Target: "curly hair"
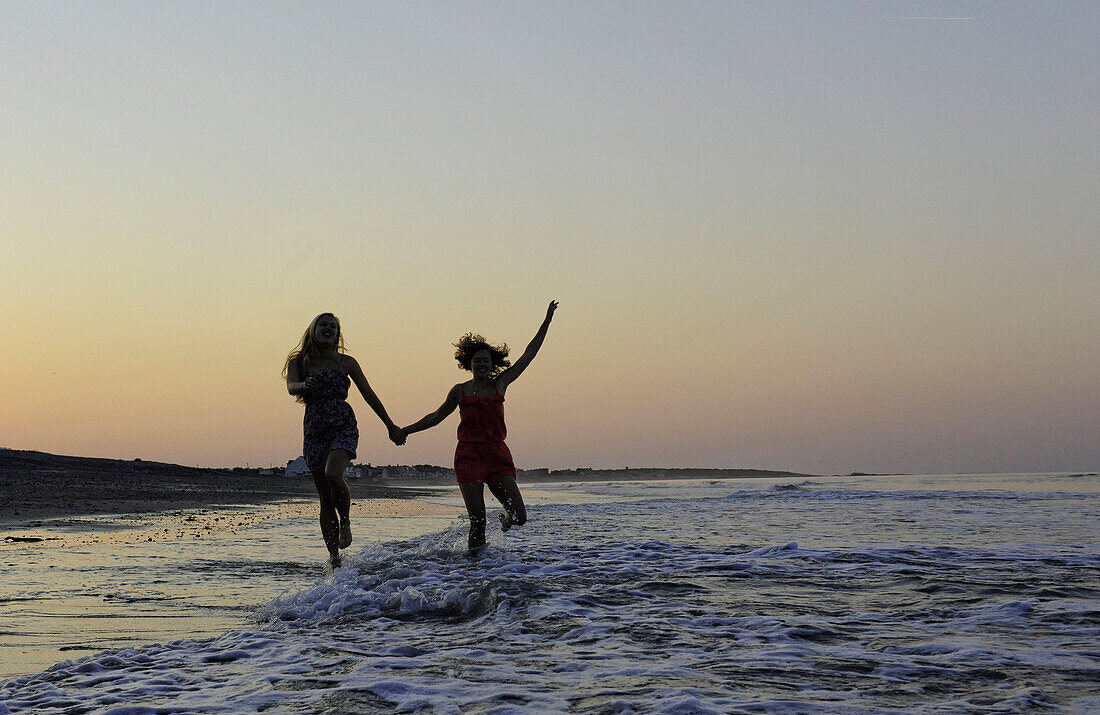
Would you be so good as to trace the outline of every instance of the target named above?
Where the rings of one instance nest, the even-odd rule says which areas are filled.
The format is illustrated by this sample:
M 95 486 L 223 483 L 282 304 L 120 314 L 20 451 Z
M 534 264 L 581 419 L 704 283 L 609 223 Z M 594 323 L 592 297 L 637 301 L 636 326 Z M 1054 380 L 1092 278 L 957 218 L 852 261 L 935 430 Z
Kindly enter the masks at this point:
M 509 351 L 507 344 L 493 345 L 489 344 L 483 336 L 472 333 L 466 333 L 453 345 L 457 348 L 454 356 L 458 364 L 459 369 L 466 370 L 471 370 L 471 363 L 474 355 L 481 350 L 487 350 L 491 358 L 493 367 L 489 377 L 494 377 L 512 364 L 507 358 Z

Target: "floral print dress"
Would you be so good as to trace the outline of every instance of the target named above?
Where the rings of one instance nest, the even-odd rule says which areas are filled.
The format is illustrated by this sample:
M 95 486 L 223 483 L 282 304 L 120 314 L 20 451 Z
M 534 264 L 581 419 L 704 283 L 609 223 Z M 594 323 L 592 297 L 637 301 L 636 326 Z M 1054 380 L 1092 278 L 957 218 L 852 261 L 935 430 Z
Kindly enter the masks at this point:
M 350 405 L 346 401 L 350 384 L 348 373 L 342 367 L 322 372 L 309 371 L 320 378 L 320 386 L 305 393 L 304 440 L 303 452 L 308 468 L 312 471 L 323 469 L 329 453 L 335 449 L 344 449 L 355 459 L 359 435 L 356 418 Z

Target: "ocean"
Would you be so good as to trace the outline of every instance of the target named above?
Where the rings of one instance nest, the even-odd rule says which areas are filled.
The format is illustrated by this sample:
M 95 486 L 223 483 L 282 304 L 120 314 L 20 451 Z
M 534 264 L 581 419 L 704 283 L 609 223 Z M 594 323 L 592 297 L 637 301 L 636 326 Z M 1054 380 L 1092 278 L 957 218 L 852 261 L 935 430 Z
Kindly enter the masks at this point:
M 582 713 L 933 712 L 1100 712 L 1100 474 L 948 475 L 654 481 L 525 485 L 531 522 L 506 534 L 494 532 L 480 557 L 465 556 L 465 522 L 434 516 L 357 522 L 357 541 L 341 570 L 322 570 L 324 554 L 314 518 L 275 520 L 245 544 L 232 541 L 88 548 L 82 556 L 37 551 L 20 576 L 0 586 L 0 639 L 10 645 L 26 635 L 24 620 L 48 640 L 51 623 L 80 618 L 81 598 L 94 615 L 72 658 L 0 683 L 0 712 L 403 712 L 448 713 L 572 712 Z M 140 635 L 159 632 L 200 634 L 150 642 Z M 455 489 L 442 489 L 430 500 L 457 506 Z M 126 644 L 96 650 L 121 632 Z

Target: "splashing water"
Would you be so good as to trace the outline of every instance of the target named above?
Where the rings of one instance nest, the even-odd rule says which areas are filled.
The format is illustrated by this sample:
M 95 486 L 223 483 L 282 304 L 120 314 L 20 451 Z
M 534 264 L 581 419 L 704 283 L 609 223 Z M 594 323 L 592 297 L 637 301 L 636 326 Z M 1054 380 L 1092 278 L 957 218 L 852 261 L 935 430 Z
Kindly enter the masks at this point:
M 0 713 L 28 710 L 81 712 L 136 706 L 170 711 L 451 712 L 549 711 L 706 713 L 825 710 L 840 712 L 962 710 L 1100 710 L 1100 547 L 1095 540 L 1100 506 L 1097 475 L 1056 475 L 1046 480 L 999 478 L 815 479 L 795 484 L 718 481 L 612 483 L 544 487 L 549 497 L 532 504 L 530 524 L 494 538 L 480 557 L 466 557 L 464 524 L 405 540 L 366 545 L 329 577 L 263 604 L 252 626 L 212 638 L 113 650 L 56 665 L 37 675 L 17 677 L 0 686 Z

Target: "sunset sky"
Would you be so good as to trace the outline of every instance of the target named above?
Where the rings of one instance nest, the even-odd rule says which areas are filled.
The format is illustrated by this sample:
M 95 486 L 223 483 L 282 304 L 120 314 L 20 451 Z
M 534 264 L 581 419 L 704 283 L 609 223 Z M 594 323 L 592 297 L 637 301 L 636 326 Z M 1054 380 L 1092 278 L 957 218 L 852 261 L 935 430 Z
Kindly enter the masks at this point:
M 0 304 L 3 308 L 0 446 L 86 456 L 147 459 L 205 466 L 281 466 L 301 452 L 302 407 L 288 396 L 280 375 L 284 359 L 316 313 L 330 311 L 341 318 L 347 343 L 397 423 L 408 424 L 435 408 L 459 379 L 450 344 L 471 329 L 522 352 L 552 298 L 561 304 L 539 359 L 508 392 L 509 442 L 519 467 L 750 467 L 824 473 L 1096 470 L 1100 463 L 1100 6 L 1092 2 L 705 2 L 0 2 Z M 351 396 L 362 429 L 358 462 L 451 464 L 457 416 L 397 449 L 357 393 Z

